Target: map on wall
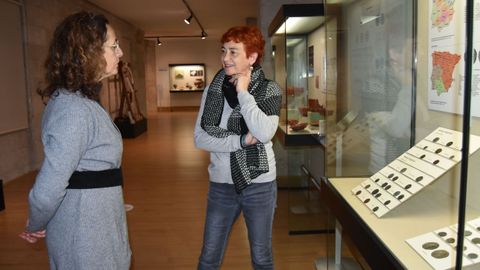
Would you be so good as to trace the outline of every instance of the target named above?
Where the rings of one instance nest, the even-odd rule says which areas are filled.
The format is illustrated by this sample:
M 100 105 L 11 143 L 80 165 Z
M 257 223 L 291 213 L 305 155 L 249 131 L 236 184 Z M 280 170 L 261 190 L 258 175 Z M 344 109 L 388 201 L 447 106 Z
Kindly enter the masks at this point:
M 430 0 L 430 9 L 429 54 L 428 105 L 430 110 L 434 110 L 459 114 L 463 113 L 464 74 L 465 30 L 465 1 L 461 0 Z M 480 60 L 479 56 L 480 44 L 480 40 L 477 36 L 474 41 L 473 63 L 472 74 L 472 115 L 480 118 L 480 106 L 476 105 L 480 103 Z M 480 9 L 478 8 L 480 0 L 475 0 L 476 8 L 474 12 L 474 30 L 480 29 Z
M 455 69 L 461 58 L 459 54 L 452 53 L 447 51 L 434 51 L 432 54 L 432 71 L 431 76 L 432 90 L 436 91 L 438 96 L 448 92 L 452 85 L 453 79 L 453 73 Z

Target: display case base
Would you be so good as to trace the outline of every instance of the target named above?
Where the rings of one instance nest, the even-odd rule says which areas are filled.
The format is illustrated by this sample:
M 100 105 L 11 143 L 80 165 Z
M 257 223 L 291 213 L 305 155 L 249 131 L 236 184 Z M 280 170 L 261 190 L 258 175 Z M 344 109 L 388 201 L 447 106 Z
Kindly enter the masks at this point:
M 353 259 L 352 258 L 342 257 L 341 262 L 340 264 L 336 264 L 334 258 L 320 258 L 315 261 L 315 269 L 318 270 L 360 270 L 362 269 L 360 265 Z
M 138 121 L 133 124 L 130 123 L 128 118 L 116 118 L 115 121 L 114 121 L 121 133 L 123 139 L 124 138 L 134 138 L 138 136 L 147 131 L 147 120 L 148 119 L 144 118 Z

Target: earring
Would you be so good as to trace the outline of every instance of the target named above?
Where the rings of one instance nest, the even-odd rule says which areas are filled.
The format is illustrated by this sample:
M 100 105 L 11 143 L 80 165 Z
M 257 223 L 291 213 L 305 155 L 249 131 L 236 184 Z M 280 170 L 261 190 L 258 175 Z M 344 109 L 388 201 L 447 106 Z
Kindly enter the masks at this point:
M 248 67 L 251 69 L 249 70 L 253 70 L 253 66 Z

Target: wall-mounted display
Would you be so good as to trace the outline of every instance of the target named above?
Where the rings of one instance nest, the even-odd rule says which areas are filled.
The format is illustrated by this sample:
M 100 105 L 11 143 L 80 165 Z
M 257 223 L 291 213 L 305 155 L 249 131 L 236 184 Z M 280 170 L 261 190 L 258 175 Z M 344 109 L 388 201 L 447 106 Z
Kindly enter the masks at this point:
M 0 131 L 0 135 L 27 129 L 29 128 L 29 123 L 30 113 L 28 109 L 28 101 L 30 98 L 27 91 L 29 86 L 24 82 L 28 81 L 27 77 L 27 65 L 25 48 L 24 31 L 26 31 L 25 22 L 25 6 L 23 2 L 15 1 L 0 1 L 0 36 L 4 37 L 1 43 L 0 58 L 4 64 L 0 66 Z
M 204 64 L 169 64 L 170 88 L 170 92 L 182 92 L 203 91 L 206 85 L 206 81 L 205 66 Z
M 465 37 L 464 37 L 466 21 L 464 16 L 456 16 L 465 10 L 466 1 L 429 1 L 429 16 L 430 18 L 428 56 L 429 54 L 428 69 L 429 78 L 428 83 L 428 109 L 459 114 L 463 113 L 463 100 L 464 86 L 463 81 L 465 77 Z M 478 78 L 480 74 L 478 53 L 479 47 L 478 39 L 474 45 L 473 56 L 472 60 L 475 67 L 472 71 L 474 78 Z M 477 82 L 473 88 L 472 103 L 479 104 L 480 100 L 480 89 Z M 472 116 L 480 117 L 480 106 L 472 106 Z M 480 22 L 479 18 L 476 18 L 474 22 L 478 28 Z M 475 5 L 477 9 L 480 1 L 475 0 Z

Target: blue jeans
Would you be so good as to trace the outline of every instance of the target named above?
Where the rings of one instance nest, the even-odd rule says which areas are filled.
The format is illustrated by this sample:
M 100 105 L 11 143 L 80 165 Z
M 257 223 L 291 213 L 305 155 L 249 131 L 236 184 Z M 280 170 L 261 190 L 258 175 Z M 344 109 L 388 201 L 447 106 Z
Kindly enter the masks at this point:
M 202 251 L 199 260 L 198 270 L 204 270 L 219 269 L 223 258 L 229 235 L 233 225 L 241 212 L 243 213 L 247 228 L 251 254 L 251 258 L 254 269 L 273 269 L 272 240 L 272 227 L 277 194 L 277 188 L 276 181 L 264 183 L 256 183 L 252 184 L 246 188 L 239 194 L 237 194 L 233 184 L 223 184 L 211 182 L 209 188 L 207 210 L 204 233 L 204 241 Z

